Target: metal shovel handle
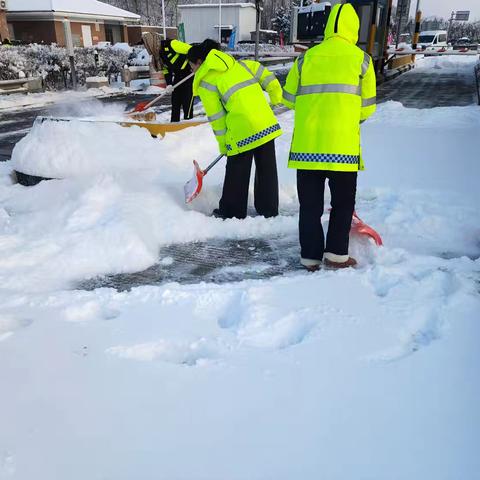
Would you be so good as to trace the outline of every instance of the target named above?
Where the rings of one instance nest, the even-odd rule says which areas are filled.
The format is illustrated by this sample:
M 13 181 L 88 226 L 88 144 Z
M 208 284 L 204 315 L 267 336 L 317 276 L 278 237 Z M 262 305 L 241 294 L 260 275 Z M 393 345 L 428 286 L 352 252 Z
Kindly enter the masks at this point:
M 145 111 L 156 103 L 167 94 L 167 91 L 165 91 L 148 103 L 144 108 Z M 179 86 L 191 78 L 195 73 L 193 72 L 174 85 L 172 91 L 176 89 Z
M 204 175 L 208 173 L 208 171 L 212 168 L 223 158 L 224 154 L 221 154 L 215 158 L 203 171 L 203 173 Z

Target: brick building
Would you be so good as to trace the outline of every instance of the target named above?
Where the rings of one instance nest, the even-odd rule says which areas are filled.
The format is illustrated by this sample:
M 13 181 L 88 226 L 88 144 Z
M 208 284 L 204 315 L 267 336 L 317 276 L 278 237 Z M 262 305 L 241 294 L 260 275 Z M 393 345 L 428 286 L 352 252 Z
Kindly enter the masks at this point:
M 74 46 L 91 46 L 104 41 L 109 41 L 113 44 L 120 42 L 128 42 L 128 25 L 139 24 L 140 16 L 130 12 L 96 0 L 7 0 L 6 20 L 8 27 L 9 38 L 29 43 L 55 43 L 61 46 L 65 46 L 63 20 L 68 19 L 70 22 Z

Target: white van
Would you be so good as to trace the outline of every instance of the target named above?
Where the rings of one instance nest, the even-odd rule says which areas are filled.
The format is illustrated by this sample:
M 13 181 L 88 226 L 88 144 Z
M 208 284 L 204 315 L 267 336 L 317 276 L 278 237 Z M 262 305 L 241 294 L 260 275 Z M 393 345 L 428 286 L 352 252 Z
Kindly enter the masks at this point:
M 433 31 L 426 31 L 420 32 L 419 39 L 417 45 L 418 47 L 428 51 L 437 50 L 443 47 L 447 47 L 447 30 L 435 30 Z

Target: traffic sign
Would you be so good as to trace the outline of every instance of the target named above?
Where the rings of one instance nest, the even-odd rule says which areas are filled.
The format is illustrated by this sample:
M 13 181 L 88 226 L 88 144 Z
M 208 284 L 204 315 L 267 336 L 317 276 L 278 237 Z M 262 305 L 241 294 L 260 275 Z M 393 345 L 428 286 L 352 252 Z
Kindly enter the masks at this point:
M 458 21 L 468 21 L 469 19 L 470 11 L 457 11 L 454 19 Z

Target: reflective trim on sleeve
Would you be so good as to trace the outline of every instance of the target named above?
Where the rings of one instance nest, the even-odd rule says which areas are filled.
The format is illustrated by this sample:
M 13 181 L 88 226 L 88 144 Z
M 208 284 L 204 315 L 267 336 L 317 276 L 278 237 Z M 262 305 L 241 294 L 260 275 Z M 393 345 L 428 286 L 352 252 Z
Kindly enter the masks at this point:
M 370 55 L 369 57 L 368 53 L 364 53 L 364 58 L 363 62 L 361 66 L 361 78 L 363 78 L 366 74 L 369 66 L 370 60 Z
M 222 136 L 226 134 L 227 133 L 227 129 L 217 130 L 213 129 L 213 134 L 214 132 L 215 136 Z
M 221 118 L 225 116 L 226 115 L 226 111 L 224 110 L 222 110 L 217 113 L 211 116 L 208 116 L 208 119 L 211 123 L 212 122 Z
M 216 86 L 205 81 L 201 81 L 199 85 L 201 87 L 211 91 L 217 92 L 218 90 Z
M 300 86 L 297 92 L 297 95 L 303 95 L 321 93 L 343 93 L 357 95 L 361 95 L 361 87 L 356 85 L 342 84 L 316 84 L 318 85 Z
M 188 60 L 189 59 L 185 60 L 181 67 L 182 70 L 186 68 L 188 64 Z
M 265 71 L 265 67 L 262 67 L 264 66 L 260 64 L 258 69 L 256 73 L 254 74 L 252 70 L 242 61 L 241 60 L 237 62 L 244 67 L 259 83 L 261 82 L 261 78 L 263 74 Z M 263 89 L 263 85 L 262 83 L 262 87 Z
M 256 84 L 257 82 L 255 78 L 253 78 L 239 83 L 233 86 L 226 91 L 222 96 L 223 103 L 226 104 L 231 96 L 238 91 L 243 88 Z
M 262 88 L 265 90 L 270 83 L 276 79 L 276 76 L 273 74 L 271 74 L 267 76 L 261 83 Z
M 237 62 L 253 76 L 255 76 L 249 67 L 241 60 L 240 60 Z
M 376 96 L 368 98 L 366 98 L 362 99 L 362 107 L 366 107 L 371 106 L 376 104 Z
M 286 90 L 283 90 L 283 98 L 288 101 L 292 103 L 295 103 L 296 97 L 296 95 L 288 93 Z
M 301 76 L 303 66 L 304 58 L 304 54 L 302 54 L 298 57 L 298 61 L 297 63 L 299 76 Z
M 302 71 L 304 59 L 304 53 L 302 53 L 298 58 L 297 65 L 298 73 L 298 77 L 297 96 L 299 93 L 299 91 L 301 87 L 301 83 Z
M 261 79 L 262 76 L 265 71 L 265 67 L 264 67 L 261 65 L 259 65 L 259 67 L 255 75 L 254 75 L 258 82 L 260 83 Z

